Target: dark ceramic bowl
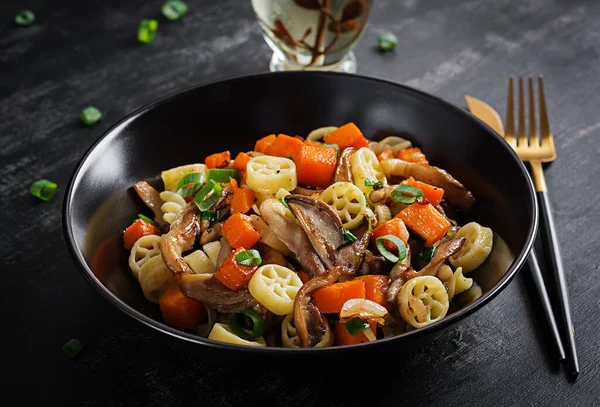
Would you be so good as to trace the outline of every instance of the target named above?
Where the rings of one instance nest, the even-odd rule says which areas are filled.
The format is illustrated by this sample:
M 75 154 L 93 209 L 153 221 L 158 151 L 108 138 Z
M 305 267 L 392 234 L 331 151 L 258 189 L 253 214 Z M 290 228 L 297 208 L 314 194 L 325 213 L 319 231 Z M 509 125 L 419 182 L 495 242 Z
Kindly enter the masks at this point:
M 294 72 L 263 74 L 232 79 L 196 87 L 162 99 L 133 113 L 111 129 L 92 146 L 75 170 L 66 194 L 63 217 L 65 237 L 74 259 L 86 280 L 107 300 L 122 311 L 179 344 L 215 356 L 240 355 L 323 355 L 351 352 L 387 350 L 407 351 L 423 345 L 477 310 L 481 309 L 507 285 L 524 263 L 533 242 L 537 226 L 537 211 L 533 186 L 523 164 L 501 137 L 465 111 L 428 94 L 390 82 L 347 74 Z M 139 180 L 158 181 L 161 170 L 193 162 L 202 162 L 207 154 L 230 149 L 232 154 L 251 149 L 256 139 L 271 133 L 281 133 L 305 135 L 314 128 L 330 125 L 340 125 L 350 121 L 355 122 L 368 138 L 378 139 L 390 134 L 402 134 L 423 150 L 431 163 L 447 170 L 473 192 L 477 202 L 471 218 L 495 230 L 494 251 L 481 269 L 471 274 L 483 289 L 484 295 L 472 304 L 455 312 L 436 324 L 395 337 L 367 344 L 319 349 L 248 348 L 211 341 L 171 328 L 162 322 L 158 307 L 145 299 L 127 264 L 127 252 L 122 247 L 120 232 L 145 207 L 131 188 Z

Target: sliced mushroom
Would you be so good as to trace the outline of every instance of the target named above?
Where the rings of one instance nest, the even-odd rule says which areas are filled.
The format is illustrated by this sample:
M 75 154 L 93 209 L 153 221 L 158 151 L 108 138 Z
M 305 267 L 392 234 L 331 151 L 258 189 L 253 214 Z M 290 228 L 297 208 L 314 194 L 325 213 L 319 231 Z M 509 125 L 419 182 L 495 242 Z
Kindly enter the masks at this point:
M 300 226 L 288 217 L 288 210 L 282 203 L 275 199 L 266 199 L 260 206 L 260 212 L 264 220 L 268 225 L 276 236 L 295 254 L 296 259 L 300 264 L 304 270 L 310 273 L 312 277 L 319 276 L 325 272 L 325 268 L 313 248 L 309 239 Z
M 311 196 L 316 193 L 319 193 L 323 190 L 319 189 L 313 189 L 299 186 L 295 188 L 295 189 L 291 191 L 291 194 L 295 194 L 307 196 Z
M 356 241 L 350 244 L 340 247 L 336 253 L 334 265 L 344 267 L 344 274 L 355 276 L 363 264 L 365 258 L 366 252 L 372 233 L 369 229 L 365 221 L 362 225 L 352 231 L 358 236 Z
M 220 240 L 220 250 L 217 259 L 216 268 L 219 269 L 233 250 L 232 246 L 229 243 L 225 237 L 223 236 Z
M 207 229 L 201 234 L 200 240 L 200 244 L 203 245 L 217 240 L 221 238 L 222 234 L 222 228 L 223 222 L 217 222 Z
M 163 203 L 158 191 L 145 181 L 141 181 L 134 184 L 134 189 L 138 195 L 142 200 L 152 211 L 154 215 L 154 221 L 156 226 L 165 234 L 169 229 L 169 225 L 163 220 L 163 214 L 160 208 Z
M 339 279 L 342 274 L 342 267 L 337 267 L 328 271 L 325 275 L 311 279 L 301 287 L 296 296 L 294 303 L 294 322 L 302 347 L 313 347 L 325 337 L 329 337 L 329 343 L 323 344 L 326 346 L 331 346 L 333 342 L 333 337 L 330 326 L 312 300 L 312 293 L 319 288 L 335 283 Z
M 262 261 L 261 265 L 272 264 L 280 265 L 288 268 L 289 265 L 285 258 L 283 254 L 277 250 L 261 242 L 257 244 L 258 250 L 261 255 Z
M 193 271 L 182 257 L 182 253 L 192 249 L 196 237 L 200 232 L 199 220 L 200 220 L 198 207 L 191 201 L 179 212 L 171 225 L 170 231 L 161 237 L 160 248 L 161 254 L 164 261 L 168 268 L 172 271 L 176 278 L 182 274 L 193 274 Z
M 333 182 L 353 182 L 353 178 L 350 161 L 350 156 L 357 150 L 351 147 L 345 149 L 341 154 L 335 171 L 334 178 Z

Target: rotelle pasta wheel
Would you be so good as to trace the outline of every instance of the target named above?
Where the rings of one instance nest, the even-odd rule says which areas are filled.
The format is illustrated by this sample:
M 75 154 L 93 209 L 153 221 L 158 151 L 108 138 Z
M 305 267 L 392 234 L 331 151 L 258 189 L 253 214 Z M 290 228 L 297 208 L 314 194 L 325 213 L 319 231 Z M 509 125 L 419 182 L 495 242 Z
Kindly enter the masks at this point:
M 381 181 L 383 185 L 387 185 L 387 179 L 375 154 L 372 150 L 366 147 L 363 147 L 350 156 L 351 169 L 355 185 L 364 193 L 368 195 L 374 187 L 365 185 L 365 181 L 368 179 L 375 182 Z
M 156 304 L 158 304 L 160 298 L 175 281 L 173 274 L 168 268 L 164 262 L 161 256 L 154 256 L 142 265 L 138 276 L 139 282 L 145 297 L 150 301 Z
M 288 268 L 280 265 L 268 264 L 257 269 L 248 284 L 248 288 L 251 294 L 256 300 L 270 311 L 277 315 L 286 315 L 293 312 L 294 302 L 297 293 L 302 286 L 302 282 L 297 274 Z
M 160 193 L 160 197 L 164 202 L 161 207 L 161 211 L 163 212 L 163 220 L 170 224 L 174 221 L 176 217 L 178 212 L 186 205 L 185 199 L 178 194 L 174 192 L 164 191 Z
M 293 314 L 288 314 L 282 322 L 281 327 L 282 343 L 283 347 L 288 348 L 300 348 L 301 346 L 300 339 L 297 332 L 294 322 Z M 329 346 L 328 344 L 332 342 L 331 336 L 333 329 L 328 329 L 319 342 L 312 347 L 315 348 L 321 348 Z
M 359 226 L 367 213 L 367 204 L 366 199 L 363 193 L 358 187 L 351 183 L 347 182 L 338 182 L 331 185 L 320 194 L 320 199 L 329 205 L 339 216 L 342 221 L 344 229 L 349 230 Z
M 399 310 L 402 317 L 407 323 L 416 328 L 421 328 L 443 319 L 446 315 L 449 307 L 449 301 L 445 286 L 439 279 L 433 276 L 421 276 L 410 279 L 406 282 L 398 294 L 398 300 Z
M 160 245 L 161 237 L 156 235 L 146 235 L 137 240 L 132 248 L 129 258 L 129 266 L 136 279 L 139 279 L 139 275 L 141 268 L 147 261 L 156 256 L 160 256 Z
M 222 342 L 233 344 L 246 346 L 261 347 L 266 347 L 266 343 L 263 337 L 259 337 L 252 341 L 246 340 L 239 337 L 231 332 L 228 325 L 220 323 L 215 323 L 208 337 L 210 339 Z
M 473 279 L 464 277 L 461 266 L 455 270 L 452 276 L 446 284 L 448 296 L 450 301 L 454 298 L 454 296 L 462 293 L 470 289 L 473 285 Z
M 163 181 L 164 185 L 164 189 L 167 191 L 176 192 L 176 187 L 181 178 L 189 173 L 198 172 L 202 173 L 206 179 L 207 168 L 205 164 L 190 164 L 177 167 L 161 172 L 161 177 Z
M 476 269 L 483 263 L 490 254 L 493 244 L 493 233 L 491 229 L 480 225 L 476 222 L 470 222 L 462 227 L 455 235 L 454 238 L 464 237 L 466 240 L 463 246 L 459 252 L 448 259 L 455 268 L 462 267 L 463 273 L 467 273 Z
M 296 164 L 290 159 L 263 155 L 251 159 L 247 164 L 246 181 L 247 185 L 254 191 L 271 195 L 275 195 L 280 188 L 290 191 L 296 188 L 297 184 Z

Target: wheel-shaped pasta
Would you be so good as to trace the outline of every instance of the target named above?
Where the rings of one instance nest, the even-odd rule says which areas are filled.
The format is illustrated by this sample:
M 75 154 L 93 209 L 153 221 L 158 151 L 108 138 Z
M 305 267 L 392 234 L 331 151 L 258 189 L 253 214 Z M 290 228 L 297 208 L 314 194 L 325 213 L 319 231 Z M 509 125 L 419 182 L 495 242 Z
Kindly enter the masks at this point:
M 464 277 L 461 266 L 454 271 L 454 272 L 451 278 L 447 282 L 446 284 L 449 301 L 452 301 L 455 295 L 461 294 L 471 288 L 473 284 L 473 279 Z
M 301 346 L 299 337 L 294 322 L 293 314 L 288 314 L 284 319 L 281 325 L 282 345 L 286 348 L 300 348 Z M 320 341 L 312 347 L 315 348 L 321 348 L 330 346 L 333 341 L 331 337 L 333 334 L 333 329 L 327 329 L 324 335 L 322 336 Z
M 160 193 L 160 197 L 164 202 L 160 209 L 163 213 L 163 220 L 170 224 L 174 221 L 176 217 L 178 212 L 186 205 L 185 199 L 178 194 L 174 192 L 168 191 L 164 191 Z
M 219 240 L 215 240 L 217 241 L 210 242 L 202 246 L 202 250 L 205 252 L 216 268 L 218 258 L 220 250 L 221 250 L 221 244 Z
M 174 282 L 175 284 L 175 278 L 164 262 L 161 256 L 155 256 L 146 262 L 141 266 L 138 279 L 145 297 L 152 302 L 158 304 L 159 299 Z
M 443 319 L 446 315 L 449 307 L 449 301 L 445 286 L 442 283 L 438 278 L 431 276 L 419 276 L 409 280 L 404 284 L 399 293 L 397 299 L 401 316 L 407 323 L 416 328 L 421 328 Z
M 385 138 L 378 142 L 372 141 L 369 143 L 369 147 L 373 150 L 375 154 L 380 154 L 386 147 L 391 149 L 394 154 L 400 150 L 412 147 L 412 143 L 409 141 L 400 137 L 394 136 L 390 136 Z
M 195 251 L 184 257 L 183 258 L 193 271 L 197 274 L 214 274 L 216 271 L 216 266 L 203 250 L 195 250 Z
M 314 141 L 318 141 L 322 139 L 326 136 L 331 133 L 339 127 L 333 126 L 325 126 L 327 127 L 322 127 L 315 129 L 309 133 L 306 139 L 309 140 Z
M 376 218 L 377 222 L 377 226 L 378 226 L 392 219 L 392 214 L 390 209 L 387 205 L 383 204 L 375 204 L 374 207 L 374 211 Z
M 269 156 L 259 156 L 251 159 L 248 163 L 246 169 L 246 183 L 252 190 L 272 195 L 275 195 L 280 188 L 290 191 L 296 188 L 297 182 L 296 166 L 292 160 L 286 158 Z
M 161 177 L 163 181 L 164 185 L 164 189 L 167 191 L 176 192 L 176 188 L 178 183 L 182 177 L 190 173 L 195 172 L 199 172 L 203 174 L 206 180 L 207 169 L 206 165 L 202 164 L 190 164 L 186 165 L 177 167 L 161 172 Z
M 160 250 L 160 245 L 161 237 L 156 235 L 146 235 L 136 241 L 131 250 L 128 262 L 131 270 L 136 279 L 139 279 L 139 274 L 142 266 L 153 257 L 161 255 Z
M 252 341 L 247 340 L 243 339 L 232 333 L 228 325 L 220 323 L 215 323 L 208 337 L 210 339 L 222 342 L 238 345 L 258 347 L 266 347 L 266 343 L 263 337 L 259 337 Z
M 476 269 L 483 263 L 490 254 L 493 244 L 493 233 L 491 229 L 480 225 L 476 222 L 470 222 L 462 227 L 454 236 L 454 238 L 464 237 L 466 240 L 463 246 L 459 252 L 449 258 L 450 263 L 456 268 L 461 267 L 465 274 Z
M 294 305 L 294 300 L 298 291 L 302 287 L 302 282 L 297 274 L 288 268 L 280 265 L 272 264 L 268 264 L 258 268 L 248 283 L 248 288 L 250 293 L 256 300 L 270 311 L 277 315 L 286 315 L 292 313 Z
M 343 224 L 344 229 L 350 230 L 360 225 L 367 211 L 367 204 L 365 196 L 361 190 L 353 184 L 348 182 L 338 182 L 331 185 L 321 193 L 319 199 L 328 204 L 339 216 Z
M 387 185 L 387 179 L 374 152 L 367 147 L 363 147 L 350 156 L 351 169 L 355 185 L 364 193 L 368 195 L 374 187 L 365 185 L 365 181 L 368 179 L 375 182 L 381 181 L 383 185 Z

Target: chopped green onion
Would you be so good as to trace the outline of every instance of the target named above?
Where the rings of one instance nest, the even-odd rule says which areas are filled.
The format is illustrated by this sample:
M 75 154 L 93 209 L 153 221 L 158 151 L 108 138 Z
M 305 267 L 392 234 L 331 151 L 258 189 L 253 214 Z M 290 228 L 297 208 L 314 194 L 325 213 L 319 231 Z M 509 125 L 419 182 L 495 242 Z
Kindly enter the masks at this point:
M 343 244 L 346 244 L 354 242 L 357 240 L 357 237 L 351 232 L 347 230 L 343 230 Z
M 259 252 L 256 250 L 246 250 L 236 254 L 235 258 L 237 263 L 244 266 L 249 266 L 254 267 L 258 266 L 262 263 L 262 259 Z
M 405 243 L 401 239 L 393 235 L 389 234 L 376 238 L 376 246 L 382 256 L 392 263 L 396 263 L 405 259 L 407 250 Z M 396 245 L 398 252 L 397 256 L 390 252 L 385 245 L 386 240 Z
M 422 190 L 418 188 L 408 185 L 404 184 L 400 184 L 392 191 L 391 195 L 393 200 L 400 203 L 411 204 L 416 201 L 416 199 L 425 196 Z
M 158 21 L 154 19 L 142 19 L 139 24 L 138 31 L 138 42 L 146 44 L 150 43 L 154 40 L 158 26 Z
M 154 225 L 154 221 L 151 219 L 142 214 L 137 214 L 138 218 L 153 225 Z
M 102 117 L 102 112 L 101 114 L 100 110 L 93 106 L 89 106 L 84 109 L 81 113 L 81 119 L 84 124 L 88 126 L 91 126 L 95 124 L 99 121 L 100 121 Z
M 187 13 L 188 9 L 187 5 L 182 1 L 178 0 L 170 0 L 163 4 L 161 10 L 163 15 L 169 20 L 173 21 L 178 20 L 184 16 Z
M 22 26 L 26 26 L 30 25 L 35 22 L 35 14 L 30 10 L 24 9 L 26 10 L 21 10 L 14 18 L 15 23 L 18 25 Z
M 293 159 L 291 155 L 287 155 L 286 158 L 293 161 Z
M 364 183 L 365 183 L 365 186 L 380 186 L 382 185 L 382 181 L 376 180 L 375 181 L 371 179 L 367 178 Z
M 198 193 L 195 197 L 194 200 L 200 211 L 205 211 L 209 209 L 219 200 L 222 190 L 221 185 L 210 179 L 205 186 Z
M 201 220 L 206 220 L 212 222 L 219 220 L 219 212 L 217 211 L 206 210 L 206 211 L 201 212 Z
M 335 148 L 337 152 L 337 157 L 339 158 L 341 154 L 341 152 L 340 148 L 338 144 L 331 144 L 323 143 L 323 147 Z
M 240 175 L 239 170 L 235 169 L 209 169 L 207 173 L 207 177 L 208 181 L 213 180 L 219 183 L 228 183 L 230 177 L 234 179 L 239 182 L 240 180 Z
M 344 323 L 344 325 L 348 331 L 351 335 L 355 335 L 365 330 L 370 328 L 370 324 L 366 321 L 358 317 L 355 317 L 351 319 Z
M 429 261 L 431 260 L 436 249 L 435 245 L 431 247 L 425 247 L 419 251 L 419 257 L 423 258 L 425 260 Z
M 183 178 L 181 178 L 176 187 L 176 193 L 185 198 L 186 197 L 192 195 L 196 192 L 201 188 L 204 181 L 204 174 L 199 172 L 187 173 Z
M 44 179 L 40 179 L 32 183 L 30 187 L 30 191 L 32 195 L 44 201 L 48 201 L 53 197 L 55 193 L 57 188 L 57 184 L 48 180 Z
M 378 42 L 379 50 L 385 52 L 391 51 L 395 49 L 397 45 L 397 38 L 394 34 L 390 33 L 386 33 L 378 37 Z
M 247 309 L 243 311 L 242 310 L 242 314 L 250 318 L 252 322 L 253 327 L 251 332 L 249 333 L 244 329 L 240 327 L 238 320 L 238 313 L 233 313 L 229 314 L 228 319 L 228 325 L 231 331 L 236 335 L 243 339 L 248 340 L 253 340 L 263 335 L 264 333 L 264 321 L 261 315 L 251 309 Z
M 69 341 L 65 343 L 62 347 L 63 352 L 68 356 L 72 358 L 78 355 L 83 349 L 83 345 L 81 341 L 77 339 L 70 339 Z
M 291 212 L 294 217 L 296 217 L 296 216 L 285 199 L 284 197 L 280 197 L 282 198 L 278 198 L 278 199 L 286 208 L 287 209 Z

